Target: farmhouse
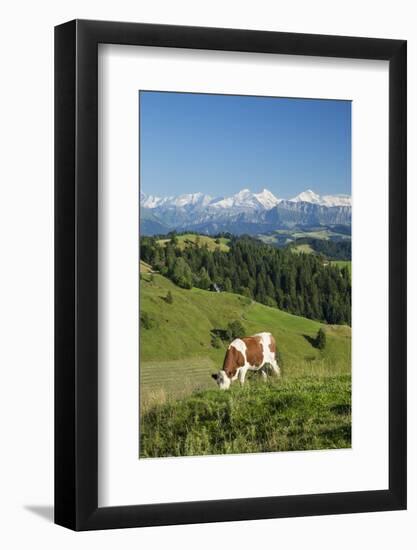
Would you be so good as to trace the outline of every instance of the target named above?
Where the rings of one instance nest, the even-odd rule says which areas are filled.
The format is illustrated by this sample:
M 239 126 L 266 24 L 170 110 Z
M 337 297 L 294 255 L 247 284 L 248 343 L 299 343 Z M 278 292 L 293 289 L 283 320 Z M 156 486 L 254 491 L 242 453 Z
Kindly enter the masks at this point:
M 218 284 L 214 283 L 213 282 L 210 286 L 210 291 L 215 292 L 221 293 L 219 292 L 221 292 L 221 288 Z

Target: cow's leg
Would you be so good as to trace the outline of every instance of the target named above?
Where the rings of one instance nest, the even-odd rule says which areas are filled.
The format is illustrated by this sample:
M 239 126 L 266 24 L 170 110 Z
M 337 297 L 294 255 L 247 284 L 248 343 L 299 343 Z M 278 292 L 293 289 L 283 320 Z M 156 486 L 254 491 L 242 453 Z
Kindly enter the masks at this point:
M 281 373 L 280 370 L 280 368 L 275 358 L 271 361 L 271 366 L 275 374 L 275 375 L 279 377 Z
M 240 384 L 243 386 L 245 381 L 246 374 L 248 369 L 248 367 L 244 366 L 245 367 L 241 367 L 239 370 L 238 376 Z
M 263 368 L 261 371 L 262 378 L 265 383 L 267 380 L 267 374 L 265 370 Z

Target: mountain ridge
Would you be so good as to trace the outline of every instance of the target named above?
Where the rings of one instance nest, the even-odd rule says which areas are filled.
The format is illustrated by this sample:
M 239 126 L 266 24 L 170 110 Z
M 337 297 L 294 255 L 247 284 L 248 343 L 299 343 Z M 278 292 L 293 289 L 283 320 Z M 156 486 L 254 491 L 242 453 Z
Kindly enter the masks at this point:
M 169 230 L 192 230 L 208 234 L 227 231 L 238 234 L 246 233 L 253 234 L 296 225 L 315 225 L 330 224 L 351 225 L 351 199 L 349 195 L 329 195 L 321 196 L 309 189 L 290 199 L 279 198 L 266 188 L 257 193 L 251 192 L 247 187 L 237 193 L 228 197 L 214 197 L 200 192 L 164 197 L 141 194 L 141 234 L 154 234 L 158 223 Z
M 146 208 L 154 209 L 163 206 L 167 206 L 184 207 L 188 205 L 193 205 L 208 206 L 216 208 L 229 208 L 235 206 L 251 208 L 262 208 L 269 209 L 283 201 L 292 202 L 307 202 L 324 206 L 351 206 L 351 196 L 346 194 L 320 195 L 309 189 L 300 193 L 294 197 L 289 199 L 279 198 L 266 188 L 256 194 L 249 190 L 251 189 L 245 188 L 234 194 L 228 197 L 213 197 L 210 195 L 199 192 L 161 197 L 141 193 L 141 205 Z

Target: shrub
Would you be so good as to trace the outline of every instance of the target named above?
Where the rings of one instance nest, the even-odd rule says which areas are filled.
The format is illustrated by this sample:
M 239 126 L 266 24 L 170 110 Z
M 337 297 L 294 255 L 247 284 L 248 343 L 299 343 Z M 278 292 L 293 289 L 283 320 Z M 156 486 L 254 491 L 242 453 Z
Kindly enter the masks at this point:
M 221 338 L 217 335 L 212 335 L 211 342 L 212 347 L 219 349 L 221 346 Z
M 277 303 L 276 302 L 272 297 L 268 296 L 267 296 L 264 302 L 264 304 L 270 307 L 277 307 Z
M 233 290 L 232 284 L 230 278 L 226 277 L 224 280 L 224 291 L 227 292 L 232 292 Z
M 146 312 L 141 312 L 140 317 L 140 326 L 147 330 L 154 328 L 158 325 L 154 317 L 150 314 Z
M 326 344 L 326 334 L 323 328 L 320 328 L 318 332 L 315 340 L 315 344 L 318 349 L 322 350 L 325 348 Z
M 171 277 L 174 283 L 183 288 L 189 289 L 192 288 L 192 273 L 190 268 L 186 261 L 181 257 L 175 259 L 172 270 Z
M 168 291 L 167 296 L 166 294 L 165 300 L 168 304 L 172 304 L 174 300 L 173 301 L 173 297 L 171 291 Z
M 173 246 L 177 246 L 178 244 L 178 238 L 175 232 L 170 232 L 172 233 L 169 233 L 170 238 L 170 242 Z
M 210 289 L 211 281 L 206 269 L 202 267 L 197 278 L 197 286 L 202 289 L 206 290 Z
M 235 320 L 235 321 L 230 322 L 227 327 L 227 335 L 229 339 L 242 338 L 245 336 L 245 331 L 244 327 L 240 321 L 239 320 Z

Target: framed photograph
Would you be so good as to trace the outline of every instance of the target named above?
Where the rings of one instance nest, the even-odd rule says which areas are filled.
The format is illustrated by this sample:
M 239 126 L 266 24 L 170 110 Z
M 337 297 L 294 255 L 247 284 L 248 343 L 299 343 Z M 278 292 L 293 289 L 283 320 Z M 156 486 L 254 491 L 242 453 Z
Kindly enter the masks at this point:
M 76 20 L 55 28 L 55 304 L 55 523 L 76 530 L 86 530 L 406 509 L 406 41 L 396 40 Z

